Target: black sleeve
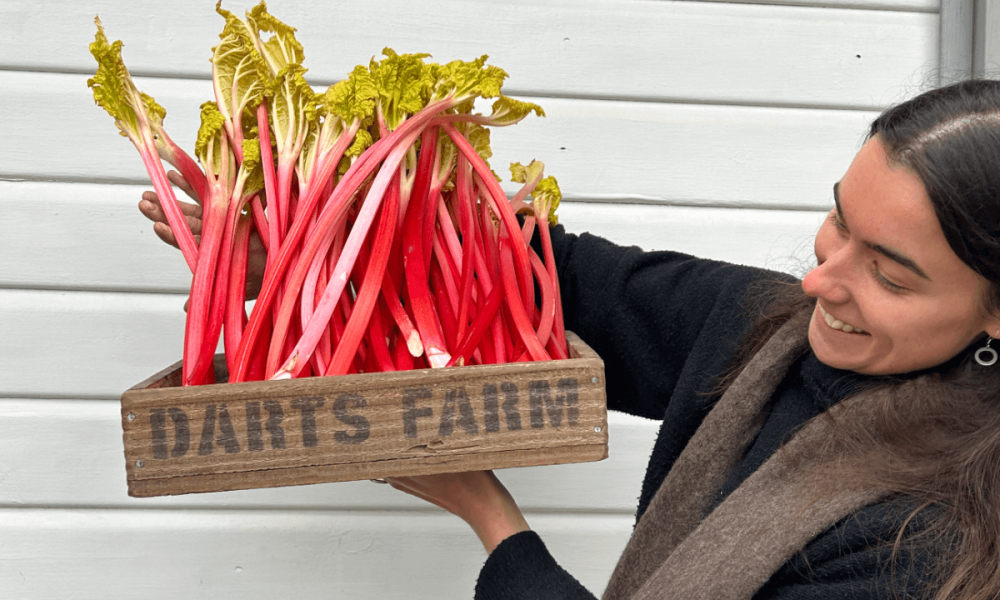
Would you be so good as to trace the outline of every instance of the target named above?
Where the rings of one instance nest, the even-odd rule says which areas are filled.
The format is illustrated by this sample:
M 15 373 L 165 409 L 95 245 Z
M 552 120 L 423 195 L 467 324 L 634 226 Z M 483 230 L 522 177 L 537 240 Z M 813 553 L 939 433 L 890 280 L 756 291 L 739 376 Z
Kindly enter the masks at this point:
M 591 234 L 573 235 L 558 226 L 552 229 L 553 250 L 559 276 L 566 329 L 577 333 L 605 362 L 608 408 L 660 420 L 679 380 L 699 391 L 710 390 L 749 323 L 743 302 L 751 283 L 761 280 L 790 280 L 789 276 L 758 269 L 702 259 L 676 252 L 645 252 L 636 247 L 622 247 Z
M 930 578 L 933 553 L 926 548 L 905 545 L 892 562 L 892 545 L 899 523 L 897 506 L 880 504 L 867 507 L 858 513 L 841 521 L 809 543 L 804 550 L 787 562 L 754 596 L 754 600 L 890 600 L 921 597 L 935 586 Z M 529 531 L 510 536 L 494 549 L 481 572 L 476 587 L 475 600 L 594 600 L 595 596 L 557 564 L 536 533 Z M 919 517 L 910 525 L 919 533 L 924 526 L 924 519 Z
M 899 598 L 931 597 L 935 586 L 932 576 L 935 553 L 926 545 L 913 544 L 912 539 L 926 539 L 920 537 L 935 509 L 924 509 L 907 525 L 907 541 L 894 556 L 893 545 L 901 524 L 909 510 L 916 507 L 911 503 L 893 501 L 868 506 L 857 513 L 842 520 L 814 539 L 799 553 L 786 563 L 754 596 L 754 600 L 895 600 Z
M 475 600 L 513 600 L 520 599 L 543 600 L 596 600 L 595 596 L 588 591 L 574 578 L 557 564 L 538 535 L 532 531 L 526 531 L 506 538 L 493 550 L 479 576 L 475 591 Z

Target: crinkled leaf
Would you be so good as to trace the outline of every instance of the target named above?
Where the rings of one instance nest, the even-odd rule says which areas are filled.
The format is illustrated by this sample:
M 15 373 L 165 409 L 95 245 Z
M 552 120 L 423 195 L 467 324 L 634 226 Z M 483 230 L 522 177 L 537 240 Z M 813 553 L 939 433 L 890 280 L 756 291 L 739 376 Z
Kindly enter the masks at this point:
M 226 22 L 220 37 L 220 43 L 213 50 L 213 76 L 219 109 L 227 119 L 233 123 L 233 127 L 245 127 L 246 114 L 261 102 L 264 94 L 264 86 L 261 77 L 263 59 L 255 47 L 255 35 L 249 23 L 224 10 L 217 4 L 216 11 L 225 18 Z
M 542 179 L 538 184 L 532 193 L 533 201 L 536 207 L 547 206 L 548 217 L 549 223 L 554 226 L 558 224 L 558 216 L 555 214 L 562 198 L 561 191 L 554 176 L 549 176 Z
M 475 107 L 475 98 L 470 98 L 466 100 L 457 104 L 450 112 L 461 114 L 471 114 Z
M 259 139 L 245 139 L 242 144 L 243 156 L 243 161 L 240 166 L 241 174 L 245 173 L 246 178 L 243 187 L 242 193 L 243 197 L 247 197 L 260 191 L 264 186 L 264 180 L 263 171 L 261 167 L 261 156 Z
M 359 65 L 355 67 L 351 74 L 346 78 L 329 87 L 322 100 L 323 106 L 327 113 L 337 115 L 348 122 L 356 118 L 364 124 L 370 121 L 374 113 L 376 102 L 379 97 L 379 92 L 372 74 L 364 67 Z
M 201 124 L 199 129 L 195 146 L 195 153 L 207 172 L 211 166 L 211 173 L 217 175 L 223 159 L 223 146 L 222 139 L 225 135 L 225 118 L 219 110 L 215 102 L 206 102 L 201 105 Z
M 390 48 L 383 48 L 385 58 L 380 61 L 371 60 L 369 70 L 378 94 L 378 105 L 387 126 L 391 131 L 397 128 L 407 117 L 420 111 L 426 104 L 429 91 L 435 80 L 434 69 L 429 65 L 425 65 L 423 60 L 429 54 L 398 54 Z
M 272 77 L 276 77 L 286 67 L 294 64 L 301 65 L 304 61 L 304 49 L 294 36 L 296 29 L 279 20 L 267 11 L 266 4 L 263 0 L 247 14 L 247 20 L 256 31 L 257 45 L 258 50 L 270 69 Z M 259 32 L 267 32 L 272 34 L 268 39 L 264 39 Z
M 452 61 L 440 67 L 434 91 L 435 98 L 442 98 L 451 95 L 460 101 L 474 97 L 491 98 L 500 95 L 503 82 L 508 74 L 500 68 L 486 64 L 487 54 L 472 61 Z
M 354 140 L 350 147 L 345 152 L 345 156 L 352 157 L 360 156 L 373 142 L 371 134 L 366 129 L 360 129 L 355 136 Z
M 272 92 L 270 116 L 279 151 L 284 152 L 286 143 L 294 140 L 295 134 L 288 133 L 300 130 L 304 132 L 309 123 L 318 119 L 315 93 L 304 77 L 305 69 L 299 65 L 288 65 L 278 76 L 270 87 Z
M 247 13 L 246 20 L 254 40 L 254 46 L 262 59 L 254 64 L 265 65 L 257 70 L 264 89 L 264 93 L 269 99 L 269 114 L 274 132 L 274 139 L 280 155 L 293 154 L 299 151 L 310 122 L 318 119 L 315 101 L 315 93 L 304 77 L 306 70 L 302 65 L 304 54 L 301 44 L 295 39 L 294 29 L 267 12 L 266 4 L 262 1 Z
M 162 128 L 162 123 L 166 115 L 166 110 L 155 101 L 153 97 L 143 92 L 139 92 L 143 106 L 145 110 L 146 116 L 150 124 L 154 128 Z
M 544 171 L 544 163 L 536 160 L 532 160 L 527 167 L 519 163 L 511 163 L 510 168 L 513 183 L 514 182 L 523 184 L 540 177 Z
M 487 164 L 492 155 L 492 150 L 490 144 L 490 130 L 477 124 L 469 123 L 467 127 L 466 137 L 477 153 Z
M 539 116 L 544 117 L 545 113 L 539 105 L 514 99 L 506 96 L 500 96 L 493 104 L 492 109 L 492 113 L 489 118 L 490 124 L 496 126 L 505 126 L 512 125 L 522 120 L 533 112 Z
M 113 118 L 122 135 L 137 140 L 141 137 L 141 130 L 146 120 L 144 113 L 152 109 L 161 121 L 166 112 L 149 97 L 139 93 L 121 57 L 122 41 L 109 43 L 100 19 L 95 17 L 97 29 L 94 42 L 90 44 L 90 51 L 97 61 L 98 66 L 93 78 L 88 79 L 87 85 L 92 89 L 95 103 L 105 109 Z

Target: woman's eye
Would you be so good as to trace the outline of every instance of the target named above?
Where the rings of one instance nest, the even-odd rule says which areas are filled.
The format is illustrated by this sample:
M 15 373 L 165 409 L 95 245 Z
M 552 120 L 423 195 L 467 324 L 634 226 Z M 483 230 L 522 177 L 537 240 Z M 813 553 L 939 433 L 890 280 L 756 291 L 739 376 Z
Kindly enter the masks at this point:
M 838 229 L 846 232 L 847 230 L 846 226 L 841 219 L 838 212 L 834 211 L 831 218 L 835 226 Z
M 906 288 L 893 283 L 884 277 L 878 270 L 877 265 L 873 266 L 873 275 L 877 282 L 884 288 L 893 293 L 900 293 L 906 291 Z

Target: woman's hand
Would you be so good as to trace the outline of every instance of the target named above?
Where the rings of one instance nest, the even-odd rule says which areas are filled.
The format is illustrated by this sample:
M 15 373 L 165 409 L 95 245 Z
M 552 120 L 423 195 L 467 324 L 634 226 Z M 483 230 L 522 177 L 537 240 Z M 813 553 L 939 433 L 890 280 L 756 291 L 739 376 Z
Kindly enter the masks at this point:
M 511 495 L 491 471 L 475 472 L 444 474 L 387 479 L 388 483 L 398 489 L 436 505 L 460 517 L 471 526 L 489 554 L 501 541 L 514 534 L 530 529 Z
M 142 199 L 139 203 L 139 211 L 153 222 L 154 233 L 167 244 L 178 247 L 177 241 L 155 192 L 147 191 L 142 194 Z M 254 231 L 250 240 L 250 251 L 247 272 L 247 284 L 246 293 L 247 301 L 256 298 L 260 290 L 266 263 L 266 252 L 258 235 Z M 177 202 L 194 236 L 196 243 L 200 243 L 200 236 L 202 228 L 202 207 L 192 188 L 184 178 L 177 171 L 170 171 L 167 175 L 170 182 L 182 190 L 197 203 Z
M 155 192 L 147 191 L 142 194 L 142 199 L 139 204 L 140 212 L 153 222 L 153 230 L 162 241 L 175 247 L 179 247 L 175 236 L 169 225 L 164 211 Z M 198 204 L 177 202 L 195 238 L 195 242 L 200 242 L 200 236 L 202 225 L 202 207 L 192 188 L 182 176 L 177 171 L 170 171 L 167 175 L 169 181 L 183 191 Z

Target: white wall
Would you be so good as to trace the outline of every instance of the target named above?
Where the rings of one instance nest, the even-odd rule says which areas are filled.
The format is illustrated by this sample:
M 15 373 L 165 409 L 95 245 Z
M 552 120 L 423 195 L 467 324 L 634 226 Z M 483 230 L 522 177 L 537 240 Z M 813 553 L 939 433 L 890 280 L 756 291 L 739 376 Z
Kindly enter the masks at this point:
M 118 406 L 120 392 L 179 358 L 188 275 L 180 254 L 160 244 L 134 206 L 148 183 L 137 153 L 93 102 L 85 81 L 95 68 L 87 49 L 99 13 L 110 38 L 125 40 L 125 59 L 141 87 L 168 109 L 167 129 L 182 146 L 192 149 L 200 102 L 211 98 L 208 57 L 222 23 L 209 0 L 170 2 L 108 0 L 75 2 L 2 0 L 0 4 L 0 578 L 0 598 L 269 598 L 283 592 L 302 598 L 469 598 L 485 554 L 465 524 L 387 487 L 365 482 L 141 500 L 127 498 Z M 388 45 L 401 52 L 430 52 L 438 62 L 487 54 L 510 74 L 506 91 L 542 104 L 549 116 L 494 133 L 494 169 L 504 173 L 508 161 L 542 159 L 565 191 L 560 220 L 572 231 L 592 231 L 624 244 L 676 249 L 731 261 L 800 272 L 810 260 L 811 236 L 831 202 L 831 186 L 846 169 L 872 117 L 887 104 L 905 97 L 934 79 L 940 50 L 937 0 L 829 0 L 752 3 L 591 0 L 478 1 L 474 0 L 335 2 L 271 0 L 270 11 L 299 29 L 311 81 L 324 87 Z M 561 563 L 598 594 L 628 537 L 655 424 L 615 415 L 610 422 L 611 457 L 603 463 L 515 470 L 500 474 Z M 233 12 L 251 7 L 227 2 Z

